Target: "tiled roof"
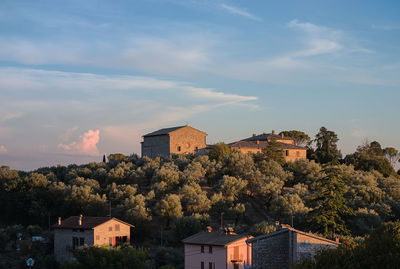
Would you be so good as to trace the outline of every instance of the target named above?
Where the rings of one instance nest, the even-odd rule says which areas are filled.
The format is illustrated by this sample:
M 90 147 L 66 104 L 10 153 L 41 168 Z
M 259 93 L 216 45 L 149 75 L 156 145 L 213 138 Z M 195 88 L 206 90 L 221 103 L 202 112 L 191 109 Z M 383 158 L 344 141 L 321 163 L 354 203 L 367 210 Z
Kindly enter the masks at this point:
M 267 234 L 258 236 L 247 240 L 248 243 L 252 243 L 257 241 L 260 240 L 266 239 L 272 237 L 273 237 L 282 233 L 285 233 L 290 231 L 317 239 L 328 242 L 329 243 L 338 245 L 341 243 L 332 240 L 309 233 L 304 232 L 299 230 L 297 230 L 291 227 L 281 228 L 283 229 Z
M 144 137 L 157 136 L 162 135 L 166 135 L 174 131 L 185 127 L 189 127 L 193 129 L 203 133 L 206 134 L 206 133 L 192 127 L 188 125 L 183 125 L 185 126 L 181 126 L 166 128 L 165 128 L 149 133 L 142 136 Z
M 203 231 L 182 240 L 183 243 L 186 244 L 207 245 L 224 246 L 229 244 L 240 239 L 249 237 L 247 235 L 229 234 L 225 234 L 223 231 L 205 232 Z
M 270 133 L 263 133 L 265 134 L 256 135 L 242 140 L 247 141 L 249 141 L 266 140 L 271 138 L 287 140 L 292 140 L 292 138 L 288 137 L 283 137 L 279 135 Z
M 82 225 L 79 225 L 79 216 L 71 216 L 61 221 L 61 226 L 57 223 L 51 226 L 54 228 L 67 229 L 92 229 L 108 221 L 113 219 L 130 226 L 135 227 L 132 225 L 115 218 L 105 217 L 100 217 L 82 216 Z
M 243 148 L 253 148 L 262 149 L 267 147 L 268 146 L 268 142 L 266 140 L 260 141 L 259 139 L 259 143 L 258 145 L 256 141 L 250 141 L 243 140 L 235 142 L 228 144 L 228 145 L 232 147 Z M 282 149 L 306 149 L 305 147 L 297 146 L 292 144 L 288 144 L 279 142 L 278 143 Z

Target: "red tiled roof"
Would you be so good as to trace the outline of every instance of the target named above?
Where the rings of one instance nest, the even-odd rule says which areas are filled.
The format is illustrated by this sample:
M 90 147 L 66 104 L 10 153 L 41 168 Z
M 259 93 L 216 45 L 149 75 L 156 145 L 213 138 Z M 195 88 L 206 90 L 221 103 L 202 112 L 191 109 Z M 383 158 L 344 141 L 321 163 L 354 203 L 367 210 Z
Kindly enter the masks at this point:
M 132 225 L 115 218 L 105 217 L 100 217 L 82 216 L 82 225 L 79 225 L 79 216 L 71 216 L 61 221 L 61 226 L 57 223 L 53 225 L 52 224 L 52 228 L 65 229 L 92 229 L 108 221 L 113 219 L 120 222 L 130 226 L 135 227 Z

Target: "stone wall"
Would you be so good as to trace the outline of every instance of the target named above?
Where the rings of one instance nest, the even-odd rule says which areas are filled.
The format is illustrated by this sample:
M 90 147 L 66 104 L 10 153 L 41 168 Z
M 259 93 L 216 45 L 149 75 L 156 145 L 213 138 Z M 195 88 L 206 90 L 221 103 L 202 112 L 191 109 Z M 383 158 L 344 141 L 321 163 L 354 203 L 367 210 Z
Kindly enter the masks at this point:
M 144 137 L 144 141 L 143 141 L 141 146 L 142 148 L 142 157 L 146 156 L 152 158 L 159 156 L 164 157 L 169 157 L 170 153 L 170 139 L 169 135 L 159 135 L 161 136 L 156 136 Z
M 290 264 L 290 253 L 289 234 L 288 232 L 284 232 L 262 239 L 256 241 L 252 243 L 252 257 L 253 269 L 282 269 L 289 268 Z
M 170 133 L 170 154 L 177 154 L 194 153 L 198 150 L 206 147 L 206 134 L 193 128 L 189 126 L 187 126 Z
M 305 159 L 308 157 L 306 156 L 307 150 L 305 149 L 285 149 L 283 150 L 285 161 L 288 162 L 293 162 L 299 159 Z

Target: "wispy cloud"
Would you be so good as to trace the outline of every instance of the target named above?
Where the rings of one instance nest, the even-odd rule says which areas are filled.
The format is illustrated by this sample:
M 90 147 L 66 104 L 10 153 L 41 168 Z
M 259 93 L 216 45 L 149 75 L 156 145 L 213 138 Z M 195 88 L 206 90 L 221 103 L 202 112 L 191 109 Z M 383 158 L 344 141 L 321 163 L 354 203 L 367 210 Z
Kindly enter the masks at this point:
M 57 146 L 60 148 L 71 154 L 76 154 L 94 156 L 98 156 L 100 155 L 100 151 L 98 150 L 97 145 L 99 143 L 100 139 L 100 131 L 98 130 L 89 130 L 80 136 L 78 141 L 74 141 L 68 144 L 65 144 L 61 143 Z
M 261 21 L 263 20 L 259 17 L 245 10 L 235 6 L 225 4 L 221 4 L 220 7 L 232 14 L 237 15 L 253 20 L 257 21 Z
M 234 94 L 229 94 L 222 92 L 215 91 L 214 89 L 204 88 L 186 87 L 186 88 L 193 97 L 211 100 L 215 100 L 225 102 L 234 103 L 250 101 L 254 101 L 258 99 L 258 97 L 252 96 L 245 96 Z

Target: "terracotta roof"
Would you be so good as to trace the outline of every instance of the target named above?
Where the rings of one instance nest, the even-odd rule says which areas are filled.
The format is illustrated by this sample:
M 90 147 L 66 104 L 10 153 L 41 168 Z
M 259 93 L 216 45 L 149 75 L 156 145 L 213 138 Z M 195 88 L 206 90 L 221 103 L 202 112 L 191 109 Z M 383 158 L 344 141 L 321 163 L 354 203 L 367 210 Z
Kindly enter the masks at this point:
M 182 242 L 185 244 L 208 245 L 223 246 L 227 245 L 240 239 L 246 238 L 250 237 L 247 235 L 229 234 L 225 234 L 225 233 L 221 231 L 207 232 L 203 231 L 182 240 Z
M 282 139 L 281 135 L 274 134 L 270 133 L 263 133 L 265 134 L 256 135 L 242 140 L 246 141 L 250 141 L 265 140 L 272 138 L 287 140 L 293 140 L 292 138 L 288 137 L 283 137 Z
M 262 149 L 267 147 L 268 146 L 268 142 L 265 140 L 259 140 L 259 144 L 258 145 L 256 141 L 250 141 L 242 140 L 228 144 L 229 146 L 234 147 L 251 148 L 255 148 Z M 288 144 L 280 142 L 278 142 L 278 143 L 282 149 L 306 149 L 305 147 L 297 146 L 292 144 Z
M 115 218 L 105 217 L 100 217 L 82 216 L 82 225 L 79 225 L 79 216 L 71 216 L 61 221 L 61 226 L 57 223 L 53 225 L 52 224 L 52 228 L 67 229 L 92 229 L 112 219 L 120 222 L 129 226 L 134 227 L 134 226 L 128 223 L 127 223 Z
M 332 240 L 309 233 L 304 232 L 299 230 L 297 230 L 291 227 L 281 228 L 283 229 L 267 234 L 258 236 L 247 240 L 246 242 L 248 243 L 252 243 L 256 241 L 268 238 L 273 237 L 277 235 L 291 231 L 307 236 L 324 241 L 328 242 L 329 243 L 338 245 L 341 243 Z
M 188 125 L 183 125 L 185 126 L 181 126 L 166 128 L 165 128 L 149 133 L 142 136 L 144 137 L 157 136 L 162 135 L 166 135 L 174 131 L 185 127 L 189 127 L 200 132 L 205 133 Z

